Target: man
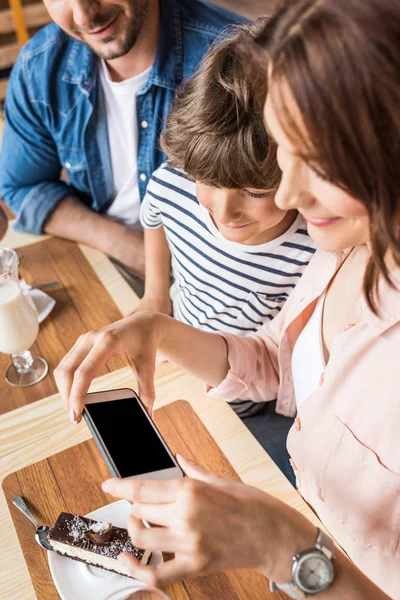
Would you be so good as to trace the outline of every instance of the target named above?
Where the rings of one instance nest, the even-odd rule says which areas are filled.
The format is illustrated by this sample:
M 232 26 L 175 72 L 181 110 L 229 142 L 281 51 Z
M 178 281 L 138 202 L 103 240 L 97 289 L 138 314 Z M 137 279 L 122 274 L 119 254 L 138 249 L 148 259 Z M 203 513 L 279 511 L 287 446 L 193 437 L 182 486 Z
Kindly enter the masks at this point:
M 143 277 L 144 269 L 143 239 L 139 224 L 139 207 L 152 173 L 166 158 L 158 147 L 157 142 L 176 89 L 182 79 L 191 74 L 209 45 L 226 25 L 244 20 L 225 9 L 195 0 L 43 0 L 54 23 L 46 27 L 33 37 L 22 50 L 11 75 L 6 102 L 6 119 L 0 162 L 0 190 L 4 200 L 16 214 L 15 229 L 35 233 L 45 232 L 88 244 L 103 251 L 137 276 Z M 62 168 L 66 173 L 65 181 L 59 181 Z
M 0 204 L 0 240 L 3 238 L 7 230 L 8 222 L 7 216 L 4 210 Z

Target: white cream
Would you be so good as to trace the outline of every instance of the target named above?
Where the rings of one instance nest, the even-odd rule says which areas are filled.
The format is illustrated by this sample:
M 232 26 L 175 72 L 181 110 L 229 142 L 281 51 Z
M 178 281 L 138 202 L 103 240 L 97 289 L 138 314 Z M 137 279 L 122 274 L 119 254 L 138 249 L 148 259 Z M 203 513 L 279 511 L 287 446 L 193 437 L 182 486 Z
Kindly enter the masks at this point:
M 98 567 L 112 570 L 125 575 L 130 575 L 128 569 L 121 564 L 118 560 L 83 549 L 59 542 L 49 540 L 54 550 L 66 556 L 77 558 Z M 150 557 L 150 551 L 145 551 L 141 563 L 146 565 Z

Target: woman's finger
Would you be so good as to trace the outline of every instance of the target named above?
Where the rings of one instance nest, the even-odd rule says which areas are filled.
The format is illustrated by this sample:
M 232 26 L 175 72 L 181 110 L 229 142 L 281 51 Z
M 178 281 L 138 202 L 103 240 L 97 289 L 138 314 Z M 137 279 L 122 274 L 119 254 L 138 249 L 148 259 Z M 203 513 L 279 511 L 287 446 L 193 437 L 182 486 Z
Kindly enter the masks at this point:
M 82 361 L 75 369 L 72 385 L 69 398 L 69 406 L 71 411 L 75 411 L 76 418 L 79 423 L 85 403 L 85 397 L 88 392 L 92 380 L 97 376 L 101 369 L 115 354 L 115 348 L 113 344 L 113 337 L 108 335 L 107 333 L 103 333 L 92 346 L 86 356 Z
M 112 478 L 105 481 L 102 485 L 102 490 L 116 497 L 125 499 L 131 502 L 164 504 L 175 501 L 183 483 L 184 479 L 158 480 L 135 480 L 127 478 L 123 479 L 116 478 Z
M 83 334 L 77 341 L 61 361 L 54 371 L 55 380 L 63 400 L 64 406 L 67 410 L 70 408 L 69 404 L 70 394 L 76 369 L 79 366 L 90 351 L 93 346 L 93 341 L 87 334 Z
M 140 503 L 134 502 L 132 506 L 132 514 L 135 518 L 144 520 L 155 525 L 169 527 L 176 521 L 175 507 L 175 503 L 156 504 L 152 503 Z
M 181 453 L 177 453 L 176 458 L 179 464 L 186 475 L 192 479 L 194 479 L 220 487 L 224 487 L 227 483 L 232 485 L 232 481 L 223 477 L 220 477 L 202 468 L 198 464 L 191 460 L 185 457 Z
M 155 355 L 151 357 L 142 357 L 136 360 L 135 368 L 138 384 L 138 390 L 139 396 L 149 414 L 153 416 L 153 407 L 155 400 L 155 388 L 154 384 L 155 368 L 155 363 L 156 357 Z
M 156 527 L 146 528 L 142 522 L 131 515 L 128 522 L 128 531 L 133 544 L 137 547 L 152 551 L 159 550 L 163 552 L 176 553 L 188 550 L 188 544 L 183 535 L 175 533 L 170 529 L 163 527 Z
M 235 481 L 226 477 L 219 476 L 204 469 L 196 463 L 185 457 L 181 454 L 177 452 L 176 457 L 178 462 L 186 475 L 192 479 L 195 479 L 211 485 L 212 487 L 227 491 L 232 494 L 240 496 L 243 494 L 243 485 L 241 482 Z
M 124 566 L 128 568 L 132 577 L 136 578 L 150 586 L 157 587 L 161 587 L 181 579 L 189 577 L 197 573 L 195 568 L 190 565 L 189 561 L 182 561 L 181 559 L 175 558 L 162 564 L 157 566 L 141 565 L 131 556 L 123 552 L 118 558 Z

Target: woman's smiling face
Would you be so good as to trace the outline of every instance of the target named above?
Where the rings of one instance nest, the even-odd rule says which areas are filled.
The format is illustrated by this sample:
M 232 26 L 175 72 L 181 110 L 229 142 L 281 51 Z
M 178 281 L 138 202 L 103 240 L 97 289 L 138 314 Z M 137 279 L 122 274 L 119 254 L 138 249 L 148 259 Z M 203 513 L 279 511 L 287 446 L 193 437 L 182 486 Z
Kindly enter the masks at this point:
M 322 249 L 335 252 L 357 245 L 367 243 L 369 239 L 369 219 L 365 208 L 363 204 L 338 187 L 321 178 L 296 152 L 296 150 L 285 134 L 273 104 L 271 94 L 269 94 L 264 107 L 264 117 L 268 130 L 278 145 L 277 159 L 282 172 L 282 179 L 275 197 L 276 204 L 282 210 L 296 209 L 302 214 L 307 222 L 308 230 L 310 235 Z M 288 97 L 284 99 L 292 114 L 301 119 L 300 114 L 292 98 Z

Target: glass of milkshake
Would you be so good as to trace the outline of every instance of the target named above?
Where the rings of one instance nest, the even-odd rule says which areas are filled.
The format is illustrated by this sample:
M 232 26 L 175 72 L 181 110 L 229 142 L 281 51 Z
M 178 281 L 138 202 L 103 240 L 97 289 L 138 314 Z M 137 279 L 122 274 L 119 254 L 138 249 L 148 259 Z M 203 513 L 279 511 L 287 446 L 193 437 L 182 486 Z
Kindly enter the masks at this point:
M 48 372 L 47 362 L 41 357 L 33 357 L 28 349 L 35 342 L 39 328 L 37 314 L 20 289 L 18 275 L 18 256 L 12 249 L 0 248 L 0 351 L 11 355 L 12 362 L 6 370 L 5 378 L 8 383 L 14 386 L 24 387 L 32 385 L 42 380 Z

